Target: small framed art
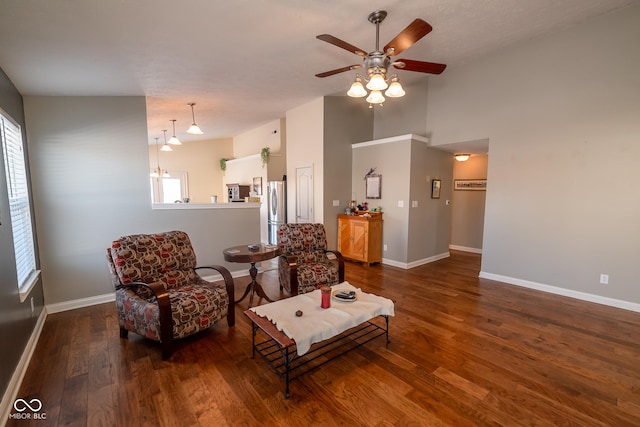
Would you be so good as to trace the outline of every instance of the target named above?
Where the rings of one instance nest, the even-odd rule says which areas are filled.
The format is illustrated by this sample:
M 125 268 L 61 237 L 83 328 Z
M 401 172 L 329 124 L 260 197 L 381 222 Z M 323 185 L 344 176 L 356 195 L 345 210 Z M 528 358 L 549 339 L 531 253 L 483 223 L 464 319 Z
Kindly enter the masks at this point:
M 431 196 L 432 199 L 438 199 L 440 198 L 441 186 L 441 180 L 439 179 L 433 179 L 432 181 Z

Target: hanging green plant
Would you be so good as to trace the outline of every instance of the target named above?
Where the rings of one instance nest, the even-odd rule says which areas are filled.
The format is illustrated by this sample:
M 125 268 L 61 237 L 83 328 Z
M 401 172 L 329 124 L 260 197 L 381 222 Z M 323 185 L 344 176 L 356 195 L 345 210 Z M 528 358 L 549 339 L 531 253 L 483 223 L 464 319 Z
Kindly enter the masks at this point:
M 225 171 L 226 169 L 226 165 L 227 159 L 223 158 L 221 159 L 220 160 L 220 167 L 222 171 Z
M 263 149 L 262 147 L 261 154 L 262 165 L 263 167 L 269 162 L 270 156 L 270 148 L 268 147 L 264 147 Z

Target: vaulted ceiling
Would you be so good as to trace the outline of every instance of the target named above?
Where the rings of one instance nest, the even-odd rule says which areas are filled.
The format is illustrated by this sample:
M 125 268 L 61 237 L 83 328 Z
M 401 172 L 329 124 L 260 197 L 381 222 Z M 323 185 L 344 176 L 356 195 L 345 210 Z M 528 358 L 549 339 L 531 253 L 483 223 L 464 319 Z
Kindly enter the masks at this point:
M 313 76 L 317 73 L 360 62 L 359 57 L 315 38 L 319 34 L 328 33 L 369 52 L 375 48 L 375 27 L 366 20 L 370 12 L 382 9 L 389 13 L 380 27 L 380 44 L 384 45 L 418 16 L 431 24 L 434 30 L 403 53 L 403 58 L 445 63 L 450 67 L 460 66 L 490 52 L 564 28 L 637 2 L 633 0 L 395 0 L 236 0 L 230 1 L 196 0 L 2 0 L 0 17 L 0 66 L 23 95 L 66 96 L 147 96 L 149 142 L 162 135 L 161 129 L 171 129 L 170 119 L 176 119 L 177 134 L 183 141 L 229 137 L 284 116 L 286 111 L 320 96 L 346 92 L 356 73 L 352 71 L 321 79 Z M 198 137 L 184 132 L 192 122 L 189 102 L 195 102 L 196 120 L 205 133 Z M 399 71 L 403 83 L 428 78 L 426 74 Z

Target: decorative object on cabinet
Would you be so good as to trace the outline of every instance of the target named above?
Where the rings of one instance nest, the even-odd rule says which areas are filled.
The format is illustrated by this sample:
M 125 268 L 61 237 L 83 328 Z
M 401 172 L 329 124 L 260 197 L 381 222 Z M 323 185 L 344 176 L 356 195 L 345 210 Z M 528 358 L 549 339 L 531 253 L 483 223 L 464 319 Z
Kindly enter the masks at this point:
M 366 183 L 366 199 L 381 199 L 381 175 L 372 173 L 365 177 Z
M 382 212 L 368 212 L 357 212 L 357 215 L 338 215 L 338 251 L 342 254 L 344 258 L 369 264 L 381 262 L 382 258 Z
M 220 160 L 220 167 L 223 172 L 226 171 L 226 163 L 228 159 L 223 158 L 221 159 Z
M 432 199 L 439 199 L 440 197 L 441 184 L 441 180 L 439 179 L 433 179 L 432 181 L 431 196 Z
M 486 191 L 487 179 L 474 179 L 470 180 L 454 180 L 454 190 L 482 191 Z

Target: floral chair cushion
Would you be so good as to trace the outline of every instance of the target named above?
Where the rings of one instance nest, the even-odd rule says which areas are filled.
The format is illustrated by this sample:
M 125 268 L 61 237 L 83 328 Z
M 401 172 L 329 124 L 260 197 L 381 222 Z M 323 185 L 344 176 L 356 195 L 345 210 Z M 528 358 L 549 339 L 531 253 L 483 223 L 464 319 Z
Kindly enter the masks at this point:
M 231 309 L 229 290 L 233 291 L 233 283 L 227 270 L 220 266 L 211 266 L 220 272 L 225 271 L 232 282 L 224 285 L 216 285 L 201 278 L 195 271 L 196 257 L 187 233 L 179 231 L 146 235 L 142 234 L 125 236 L 113 242 L 107 250 L 107 259 L 113 284 L 116 288 L 116 304 L 121 330 L 131 331 L 154 340 L 162 342 L 160 306 L 155 294 L 149 287 L 142 285 L 135 286 L 136 281 L 165 290 L 168 295 L 171 318 L 171 330 L 168 336 L 177 339 L 182 338 L 208 328 L 216 322 L 226 316 L 230 327 L 234 324 L 233 316 L 228 315 Z
M 305 223 L 303 224 L 283 224 L 278 231 L 278 244 L 282 255 L 279 259 L 279 278 L 280 284 L 287 292 L 292 293 L 292 289 L 290 265 L 291 258 L 296 259 L 297 293 L 304 293 L 312 291 L 318 287 L 326 284 L 331 285 L 339 283 L 339 267 L 327 257 L 326 233 L 323 224 L 315 224 Z

